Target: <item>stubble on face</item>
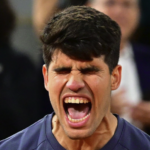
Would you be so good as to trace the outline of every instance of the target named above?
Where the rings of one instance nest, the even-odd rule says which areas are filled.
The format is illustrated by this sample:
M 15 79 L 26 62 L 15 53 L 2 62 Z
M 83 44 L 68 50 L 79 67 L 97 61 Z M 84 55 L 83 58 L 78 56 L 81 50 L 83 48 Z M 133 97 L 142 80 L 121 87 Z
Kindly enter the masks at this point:
M 67 143 L 70 143 L 70 147 L 75 147 L 77 140 L 80 146 L 83 142 L 87 147 L 86 142 L 94 141 L 95 137 L 97 138 L 99 143 L 101 143 L 100 148 L 111 138 L 114 133 L 116 126 L 117 122 L 114 116 L 110 112 L 111 83 L 111 77 L 108 66 L 104 61 L 104 57 L 96 58 L 89 62 L 85 62 L 71 59 L 66 55 L 59 51 L 59 52 L 53 54 L 53 58 L 47 71 L 47 77 L 46 88 L 49 93 L 50 99 L 55 112 L 55 116 L 53 118 L 53 128 L 52 132 L 61 145 L 66 148 Z M 75 119 L 75 118 L 79 118 L 76 122 L 68 119 L 68 115 Z M 86 114 L 90 114 L 88 119 L 79 119 L 85 116 Z M 77 104 L 73 102 L 78 100 L 83 102 Z M 99 144 L 94 142 L 89 146 L 93 146 Z M 84 107 L 83 100 L 87 101 L 87 103 Z M 71 96 L 71 102 L 67 102 Z M 105 141 L 103 141 L 103 137 L 107 137 Z M 80 111 L 78 107 L 75 106 L 80 106 Z M 91 108 L 86 108 L 90 106 L 91 104 Z M 83 114 L 79 113 L 84 112 Z M 84 111 L 82 109 L 83 106 Z
M 110 75 L 108 66 L 104 62 L 103 58 L 94 58 L 94 60 L 90 62 L 85 62 L 81 61 L 73 60 L 61 52 L 57 53 L 53 55 L 53 60 L 50 65 L 48 71 L 48 79 L 49 77 L 48 85 L 48 89 L 52 105 L 59 120 L 62 126 L 68 135 L 72 133 L 73 137 L 76 135 L 78 139 L 82 135 L 82 137 L 86 136 L 90 136 L 96 129 L 100 123 L 109 106 L 110 96 Z M 78 119 L 75 124 L 82 122 L 80 119 L 81 116 L 86 116 L 80 112 L 85 112 L 87 108 L 91 116 L 87 123 L 82 125 L 78 127 L 72 124 L 68 124 L 66 118 L 67 117 L 66 110 L 64 110 L 64 105 L 68 105 L 67 108 L 67 112 L 74 120 Z M 90 106 L 88 105 L 84 106 L 84 111 L 81 108 L 84 104 L 64 104 L 64 101 L 71 97 L 71 103 L 78 100 L 81 101 L 86 100 L 93 107 L 85 108 Z M 79 112 L 77 105 L 81 106 Z M 79 114 L 79 117 L 74 114 Z M 100 115 L 97 114 L 101 111 Z M 65 98 L 64 95 L 68 95 Z M 73 122 L 70 119 L 69 122 Z M 75 134 L 77 131 L 79 134 Z M 93 123 L 93 118 L 94 120 L 95 123 Z

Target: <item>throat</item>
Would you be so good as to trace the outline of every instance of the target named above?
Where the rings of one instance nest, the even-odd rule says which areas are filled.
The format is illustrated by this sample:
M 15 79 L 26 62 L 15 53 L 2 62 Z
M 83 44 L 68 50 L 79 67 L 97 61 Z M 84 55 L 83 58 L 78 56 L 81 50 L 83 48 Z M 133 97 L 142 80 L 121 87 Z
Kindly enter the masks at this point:
M 85 104 L 66 104 L 65 109 L 67 115 L 68 115 L 73 119 L 81 119 L 87 116 L 90 112 L 91 108 L 91 104 L 89 103 Z

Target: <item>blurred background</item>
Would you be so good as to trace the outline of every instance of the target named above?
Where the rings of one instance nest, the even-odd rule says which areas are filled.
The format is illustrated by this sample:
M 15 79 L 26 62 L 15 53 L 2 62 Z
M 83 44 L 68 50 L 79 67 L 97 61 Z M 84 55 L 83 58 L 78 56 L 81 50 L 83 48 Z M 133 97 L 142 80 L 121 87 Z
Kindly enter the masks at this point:
M 31 0 L 23 1 L 25 0 L 9 0 L 12 7 L 15 12 L 16 16 L 16 26 L 14 32 L 13 30 L 12 38 L 11 38 L 13 46 L 16 47 L 17 50 L 21 50 L 22 52 L 27 54 L 35 64 L 36 66 L 38 62 L 39 63 L 39 52 L 38 50 L 40 46 L 38 39 L 34 30 L 34 28 L 32 22 L 32 13 L 33 1 Z
M 33 0 L 28 1 L 20 0 L 9 0 L 11 4 L 14 9 L 17 16 L 17 24 L 15 29 L 13 33 L 12 40 L 13 45 L 20 50 L 21 50 L 29 55 L 35 64 L 37 64 L 39 61 L 39 55 L 38 50 L 40 46 L 39 41 L 36 35 L 35 30 L 33 26 L 32 20 L 32 16 Z M 140 1 L 141 14 L 141 18 L 139 26 L 135 34 L 137 35 L 133 35 L 133 40 L 141 43 L 150 45 L 150 17 L 149 19 L 150 13 L 150 8 L 149 10 L 150 4 L 150 0 L 141 1 L 143 0 Z M 66 0 L 62 0 L 62 7 L 66 7 L 64 6 L 68 3 L 64 1 Z M 78 0 L 73 3 L 77 2 L 75 3 L 79 4 Z M 83 2 L 85 1 L 87 0 L 83 0 Z

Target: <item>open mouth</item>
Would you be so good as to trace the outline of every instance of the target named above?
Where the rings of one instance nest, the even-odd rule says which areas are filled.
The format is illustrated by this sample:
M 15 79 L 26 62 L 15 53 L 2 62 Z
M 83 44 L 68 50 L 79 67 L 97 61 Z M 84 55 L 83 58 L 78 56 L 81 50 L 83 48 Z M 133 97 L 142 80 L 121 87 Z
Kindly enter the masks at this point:
M 90 115 L 91 107 L 91 102 L 84 98 L 68 97 L 70 98 L 66 98 L 64 101 L 64 109 L 66 113 L 66 114 L 68 117 L 69 121 L 76 123 L 80 122 L 84 120 Z

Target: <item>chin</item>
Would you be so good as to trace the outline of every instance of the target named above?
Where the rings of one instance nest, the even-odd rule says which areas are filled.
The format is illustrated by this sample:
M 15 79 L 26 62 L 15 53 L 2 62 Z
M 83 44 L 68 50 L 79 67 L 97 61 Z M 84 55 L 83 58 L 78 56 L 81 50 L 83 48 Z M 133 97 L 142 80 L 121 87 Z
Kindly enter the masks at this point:
M 68 135 L 69 138 L 73 140 L 79 140 L 84 139 L 90 137 L 88 136 L 84 136 L 80 135 L 74 136 L 75 135 L 71 136 Z
M 78 140 L 87 138 L 91 136 L 93 134 L 88 132 L 85 132 L 81 131 L 83 132 L 79 131 L 79 133 L 77 130 L 75 131 L 71 133 L 71 132 L 65 134 L 71 139 L 74 140 Z

